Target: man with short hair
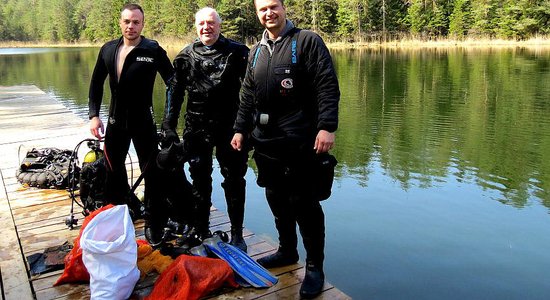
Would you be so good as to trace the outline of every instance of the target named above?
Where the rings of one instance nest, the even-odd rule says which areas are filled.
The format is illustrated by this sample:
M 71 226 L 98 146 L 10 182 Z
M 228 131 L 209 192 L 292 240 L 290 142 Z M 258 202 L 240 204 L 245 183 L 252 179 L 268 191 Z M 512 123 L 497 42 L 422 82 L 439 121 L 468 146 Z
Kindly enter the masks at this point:
M 224 179 L 222 186 L 224 190 L 228 213 L 231 224 L 231 239 L 230 243 L 245 251 L 247 247 L 243 237 L 243 228 L 245 197 L 245 176 L 247 169 L 248 151 L 235 151 L 230 144 L 233 133 L 233 127 L 239 103 L 239 91 L 246 67 L 249 49 L 244 45 L 224 37 L 221 33 L 221 19 L 216 10 L 206 6 L 195 14 L 195 23 L 198 39 L 183 49 L 174 59 L 175 75 L 167 95 L 164 119 L 162 126 L 165 144 L 180 140 L 176 131 L 179 114 L 187 91 L 187 103 L 183 138 L 196 201 L 195 210 L 195 217 L 192 223 L 192 228 L 186 237 L 192 237 L 195 243 L 210 236 L 209 221 L 211 203 L 213 162 L 212 155 L 214 150 Z M 184 238 L 177 242 L 182 244 L 190 240 Z
M 235 149 L 242 149 L 248 141 L 254 148 L 254 157 L 258 170 L 257 184 L 265 188 L 267 201 L 275 218 L 275 224 L 279 234 L 279 247 L 276 253 L 258 259 L 258 263 L 267 268 L 279 267 L 296 263 L 298 259 L 296 225 L 298 224 L 307 255 L 305 276 L 300 291 L 302 298 L 313 298 L 323 291 L 324 279 L 323 269 L 325 228 L 323 211 L 319 201 L 328 197 L 332 183 L 335 159 L 327 153 L 333 147 L 338 123 L 338 105 L 340 94 L 336 75 L 329 51 L 320 37 L 313 32 L 296 28 L 286 17 L 286 9 L 282 0 L 254 0 L 258 18 L 265 30 L 261 41 L 251 49 L 247 71 L 241 91 L 241 102 L 234 128 L 236 133 L 231 143 Z M 319 168 L 319 162 L 327 162 L 328 169 Z M 329 190 L 322 195 L 318 194 L 319 189 Z M 316 184 L 323 180 L 331 183 L 324 185 Z
M 146 227 L 150 226 L 149 222 L 159 213 L 152 208 L 153 198 L 159 195 L 159 182 L 152 172 L 148 170 L 154 162 L 153 156 L 157 153 L 158 147 L 157 129 L 153 113 L 152 93 L 157 71 L 161 75 L 166 84 L 173 75 L 173 68 L 165 51 L 156 41 L 147 39 L 141 35 L 144 24 L 144 14 L 142 9 L 139 5 L 130 3 L 123 6 L 119 23 L 122 37 L 105 43 L 101 48 L 91 79 L 89 95 L 89 107 L 90 129 L 92 135 L 99 139 L 103 138 L 104 126 L 99 116 L 103 95 L 103 84 L 108 75 L 111 94 L 108 122 L 104 138 L 104 149 L 107 170 L 104 194 L 106 202 L 116 204 L 128 204 L 134 210 L 134 214 L 138 214 L 139 204 L 137 200 L 129 203 L 129 187 L 125 163 L 131 140 L 133 142 L 139 161 L 141 172 L 145 172 L 145 195 L 146 207 L 151 215 L 151 220 L 146 220 Z

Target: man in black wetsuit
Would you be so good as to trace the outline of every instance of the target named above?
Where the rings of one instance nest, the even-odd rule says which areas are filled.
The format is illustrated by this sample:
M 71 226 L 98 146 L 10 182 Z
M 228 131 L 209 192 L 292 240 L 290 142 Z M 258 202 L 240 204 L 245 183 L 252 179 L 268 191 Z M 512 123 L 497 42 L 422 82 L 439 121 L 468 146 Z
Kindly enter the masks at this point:
M 242 86 L 240 106 L 235 124 L 235 135 L 231 143 L 235 149 L 242 149 L 247 137 L 254 148 L 254 156 L 258 170 L 258 184 L 265 188 L 267 201 L 275 218 L 275 224 L 279 234 L 279 247 L 277 252 L 258 259 L 258 263 L 267 268 L 279 267 L 296 263 L 298 259 L 296 225 L 298 225 L 306 252 L 306 272 L 300 291 L 302 298 L 313 298 L 323 290 L 324 278 L 323 270 L 325 229 L 323 209 L 319 202 L 330 195 L 336 160 L 327 152 L 333 147 L 338 121 L 339 86 L 330 54 L 322 39 L 315 33 L 297 28 L 286 17 L 286 11 L 283 0 L 255 0 L 256 12 L 260 22 L 265 29 L 262 40 L 251 49 L 248 67 Z
M 197 12 L 195 16 L 195 24 L 198 36 L 197 40 L 183 49 L 174 60 L 175 74 L 168 91 L 162 128 L 165 136 L 164 142 L 168 143 L 179 140 L 176 130 L 178 119 L 186 90 L 188 99 L 186 109 L 183 139 L 186 149 L 196 202 L 195 209 L 195 216 L 189 236 L 201 240 L 209 236 L 209 220 L 211 203 L 213 162 L 212 156 L 214 149 L 224 180 L 222 184 L 225 194 L 227 208 L 231 223 L 231 243 L 246 252 L 246 244 L 242 235 L 245 199 L 245 176 L 247 169 L 248 151 L 236 151 L 229 145 L 233 134 L 233 126 L 238 108 L 241 82 L 245 72 L 249 48 L 241 44 L 226 38 L 220 33 L 221 19 L 214 9 L 206 7 Z M 179 243 L 185 243 L 184 239 Z
M 157 128 L 154 120 L 152 102 L 152 94 L 156 73 L 160 73 L 164 81 L 168 82 L 173 75 L 173 67 L 164 49 L 155 41 L 146 38 L 140 35 L 144 25 L 144 14 L 142 8 L 136 4 L 125 4 L 121 11 L 120 25 L 122 37 L 108 42 L 102 46 L 92 75 L 89 94 L 89 108 L 90 128 L 92 135 L 99 139 L 103 138 L 104 126 L 99 116 L 103 93 L 104 80 L 109 76 L 111 95 L 108 122 L 104 138 L 104 148 L 107 170 L 104 194 L 106 203 L 121 204 L 128 204 L 134 211 L 139 204 L 128 200 L 129 187 L 125 164 L 125 159 L 132 140 L 138 157 L 141 172 L 145 172 L 145 205 L 151 215 L 150 219 L 154 220 L 156 214 L 161 213 L 152 209 L 153 198 L 159 196 L 159 183 L 154 171 L 150 171 L 153 159 L 150 158 L 156 155 L 158 148 Z M 151 226 L 147 222 L 151 220 L 146 219 L 146 227 Z

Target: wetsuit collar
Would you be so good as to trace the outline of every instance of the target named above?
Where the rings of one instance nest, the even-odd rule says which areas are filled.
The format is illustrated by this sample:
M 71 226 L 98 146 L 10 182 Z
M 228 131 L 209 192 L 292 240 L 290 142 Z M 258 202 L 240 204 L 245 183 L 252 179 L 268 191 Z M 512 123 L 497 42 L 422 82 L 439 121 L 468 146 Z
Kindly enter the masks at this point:
M 223 48 L 226 43 L 227 43 L 227 39 L 221 34 L 220 34 L 218 39 L 213 45 L 209 46 L 204 45 L 200 40 L 199 38 L 196 39 L 193 44 L 193 51 L 200 54 L 207 55 L 218 51 Z
M 141 46 L 142 46 L 145 40 L 145 38 L 142 34 L 140 37 L 140 39 L 141 39 L 139 43 L 133 48 L 137 48 Z M 125 38 L 121 36 L 118 41 L 117 46 L 117 50 L 122 43 L 123 43 L 123 38 Z

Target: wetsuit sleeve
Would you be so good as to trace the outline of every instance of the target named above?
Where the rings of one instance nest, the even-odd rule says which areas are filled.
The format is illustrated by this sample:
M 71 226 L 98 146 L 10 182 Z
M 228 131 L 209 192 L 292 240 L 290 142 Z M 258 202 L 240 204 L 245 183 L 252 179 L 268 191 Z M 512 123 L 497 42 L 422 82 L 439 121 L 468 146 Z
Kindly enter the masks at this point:
M 234 127 L 234 132 L 245 134 L 243 135 L 248 135 L 252 130 L 254 122 L 254 114 L 255 110 L 254 103 L 254 97 L 255 85 L 253 75 L 253 57 L 257 47 L 254 47 L 251 52 L 249 56 L 245 74 L 242 85 L 240 93 L 240 101 L 239 108 L 235 122 Z
M 339 86 L 338 81 L 330 53 L 322 40 L 318 35 L 311 33 L 304 42 L 304 48 L 303 52 L 308 60 L 305 63 L 309 74 L 313 75 L 312 85 L 316 96 L 318 108 L 317 129 L 333 132 L 338 128 L 338 107 L 340 96 Z
M 177 127 L 178 119 L 181 111 L 181 107 L 184 101 L 185 87 L 185 81 L 187 77 L 188 67 L 185 61 L 182 57 L 177 57 L 174 61 L 174 74 L 169 81 L 166 96 L 165 110 L 162 125 L 162 130 L 175 130 Z
M 159 65 L 158 66 L 158 71 L 163 79 L 163 80 L 168 87 L 170 81 L 174 75 L 174 69 L 171 62 L 167 55 L 166 51 L 161 47 L 159 46 L 158 51 L 158 53 L 157 57 Z
M 237 71 L 239 75 L 239 78 L 241 81 L 244 80 L 245 74 L 246 74 L 247 64 L 247 59 L 249 55 L 249 48 L 243 45 L 241 51 L 240 50 L 238 70 Z
M 103 58 L 104 47 L 102 47 L 100 51 L 92 74 L 89 91 L 89 118 L 91 119 L 94 117 L 99 116 L 100 108 L 102 102 L 103 94 L 103 88 L 105 80 L 108 74 L 108 71 L 105 62 Z

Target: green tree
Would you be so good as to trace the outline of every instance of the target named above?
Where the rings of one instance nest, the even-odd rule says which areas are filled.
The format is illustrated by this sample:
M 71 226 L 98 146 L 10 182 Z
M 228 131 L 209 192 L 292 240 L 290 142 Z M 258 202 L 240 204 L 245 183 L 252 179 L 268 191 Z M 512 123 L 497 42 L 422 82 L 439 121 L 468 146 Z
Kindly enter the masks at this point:
M 364 31 L 363 27 L 365 26 L 366 16 L 366 10 L 368 6 L 366 0 L 338 0 L 338 9 L 336 14 L 338 22 L 338 32 L 341 36 L 349 38 L 352 37 L 361 39 Z
M 194 14 L 200 8 L 191 1 L 183 1 L 163 0 L 162 3 L 160 16 L 158 21 L 162 26 L 162 30 L 161 32 L 163 36 L 181 38 L 187 36 L 192 31 L 194 22 Z
M 321 33 L 334 33 L 337 29 L 337 14 L 338 0 L 291 0 L 286 2 L 288 17 L 298 26 L 305 29 L 309 29 Z
M 432 36 L 445 36 L 448 31 L 448 15 L 449 15 L 447 6 L 448 2 L 447 0 L 432 0 L 428 7 L 429 12 L 430 10 L 429 19 L 426 29 Z
M 410 29 L 413 34 L 418 34 L 423 32 L 427 25 L 429 20 L 425 0 L 414 0 L 411 5 L 408 9 L 408 14 L 407 19 L 410 25 Z
M 119 23 L 120 15 L 120 10 L 126 1 L 122 0 L 98 0 L 91 2 L 84 0 L 79 3 L 77 7 L 77 14 L 76 14 L 85 25 L 82 29 L 82 32 L 85 38 L 93 42 L 98 42 L 108 40 L 116 37 L 120 35 Z
M 449 27 L 449 32 L 451 36 L 462 38 L 466 35 L 469 29 L 470 19 L 470 0 L 456 0 L 454 3 L 453 11 L 450 16 Z
M 313 29 L 322 33 L 335 33 L 337 29 L 337 10 L 338 4 L 336 0 L 316 0 L 315 15 L 315 26 Z
M 540 4 L 533 3 L 536 1 L 527 0 L 513 1 L 508 0 L 503 2 L 500 7 L 497 8 L 497 20 L 496 33 L 500 36 L 507 38 L 518 38 L 522 39 L 536 34 L 539 30 L 541 24 L 538 22 L 537 13 Z
M 222 24 L 222 31 L 224 35 L 230 38 L 244 42 L 249 37 L 253 37 L 259 35 L 261 32 L 261 26 L 260 26 L 255 13 L 253 2 L 248 0 L 221 0 L 217 8 L 219 13 L 223 21 Z
M 313 29 L 314 17 L 315 12 L 312 6 L 314 0 L 289 0 L 284 4 L 287 8 L 287 17 L 297 26 L 306 29 Z
M 546 34 L 550 33 L 550 0 L 543 0 L 545 1 L 541 1 L 540 5 L 534 8 L 533 11 L 533 15 L 539 27 L 539 33 Z
M 496 13 L 496 9 L 498 6 L 498 1 L 494 0 L 479 0 L 471 2 L 471 6 L 472 26 L 469 33 L 475 36 L 494 36 L 494 25 Z
M 381 32 L 385 30 L 389 32 L 404 32 L 408 30 L 407 17 L 408 1 L 398 0 L 372 0 L 368 2 L 367 15 L 365 27 L 367 31 L 374 32 Z
M 141 0 L 140 3 L 144 11 L 145 15 L 145 26 L 143 32 L 144 35 L 149 36 L 155 38 L 163 34 L 165 24 L 162 21 L 162 17 L 161 12 L 163 12 L 163 2 L 156 0 Z

